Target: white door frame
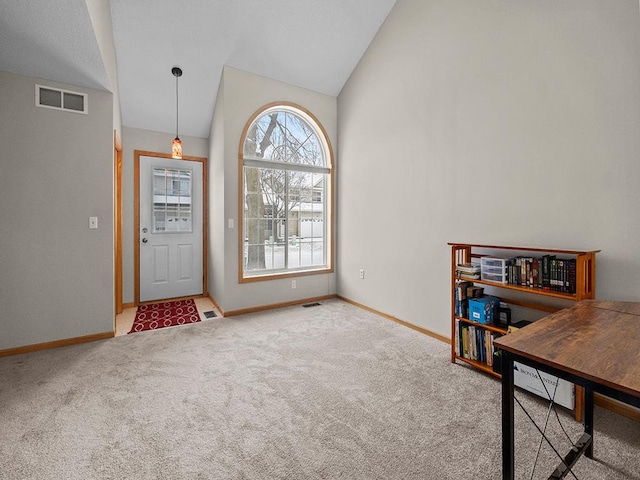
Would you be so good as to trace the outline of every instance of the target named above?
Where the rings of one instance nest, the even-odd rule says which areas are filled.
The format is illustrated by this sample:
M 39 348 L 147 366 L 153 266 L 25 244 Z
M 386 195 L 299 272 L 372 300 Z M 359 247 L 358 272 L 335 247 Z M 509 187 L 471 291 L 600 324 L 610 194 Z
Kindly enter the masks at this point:
M 161 158 L 172 158 L 170 154 L 138 150 L 134 150 L 134 277 L 135 275 L 134 298 L 135 306 L 140 305 L 140 156 L 156 157 Z M 202 296 L 208 296 L 207 281 L 208 276 L 207 269 L 208 260 L 207 249 L 208 214 L 207 169 L 207 159 L 204 157 L 184 156 L 183 160 L 202 162 L 202 193 L 202 220 L 203 224 L 202 235 L 202 259 L 203 263 L 202 268 L 203 275 L 202 282 Z

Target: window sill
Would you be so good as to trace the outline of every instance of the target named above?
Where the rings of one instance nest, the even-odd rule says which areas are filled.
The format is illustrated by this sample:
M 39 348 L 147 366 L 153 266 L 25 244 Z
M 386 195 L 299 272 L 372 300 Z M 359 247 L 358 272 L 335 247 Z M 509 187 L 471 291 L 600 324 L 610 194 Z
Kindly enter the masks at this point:
M 268 273 L 246 276 L 241 276 L 239 279 L 239 283 L 250 283 L 264 281 L 283 279 L 289 278 L 316 275 L 329 274 L 334 272 L 333 267 L 324 267 L 317 269 L 289 271 L 280 273 Z

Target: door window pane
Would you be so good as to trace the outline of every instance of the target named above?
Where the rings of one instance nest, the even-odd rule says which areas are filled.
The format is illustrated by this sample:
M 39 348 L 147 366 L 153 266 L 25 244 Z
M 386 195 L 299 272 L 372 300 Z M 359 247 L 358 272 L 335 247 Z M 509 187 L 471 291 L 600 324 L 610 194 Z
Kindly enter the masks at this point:
M 169 232 L 192 233 L 192 206 L 191 202 L 192 184 L 192 170 L 155 167 L 152 169 L 153 181 L 153 233 L 165 233 Z

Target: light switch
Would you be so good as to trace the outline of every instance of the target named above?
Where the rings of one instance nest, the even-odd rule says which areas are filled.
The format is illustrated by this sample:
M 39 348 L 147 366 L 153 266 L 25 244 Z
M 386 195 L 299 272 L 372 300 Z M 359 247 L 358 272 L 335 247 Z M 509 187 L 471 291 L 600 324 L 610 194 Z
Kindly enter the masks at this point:
M 234 220 L 235 219 L 232 218 L 228 219 L 228 227 L 229 229 L 233 229 L 234 227 Z
M 89 217 L 89 228 L 92 229 L 98 229 L 98 217 Z

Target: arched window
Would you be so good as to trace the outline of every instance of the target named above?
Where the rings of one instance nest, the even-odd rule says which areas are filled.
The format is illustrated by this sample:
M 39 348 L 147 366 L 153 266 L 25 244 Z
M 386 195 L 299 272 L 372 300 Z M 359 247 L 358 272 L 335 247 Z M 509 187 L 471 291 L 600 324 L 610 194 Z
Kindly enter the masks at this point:
M 241 221 L 240 250 L 241 259 L 240 281 L 262 280 L 278 276 L 311 273 L 324 273 L 332 269 L 331 248 L 332 151 L 324 130 L 315 118 L 301 107 L 289 104 L 272 104 L 258 111 L 247 123 L 241 141 L 240 157 L 242 181 L 240 208 Z

